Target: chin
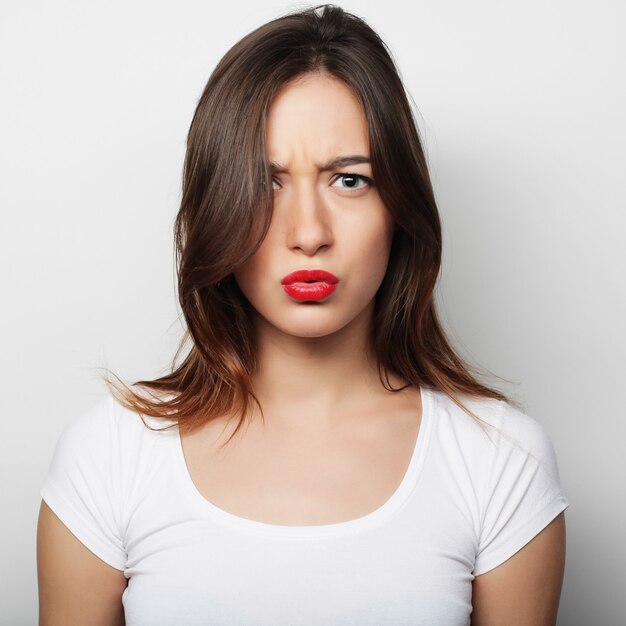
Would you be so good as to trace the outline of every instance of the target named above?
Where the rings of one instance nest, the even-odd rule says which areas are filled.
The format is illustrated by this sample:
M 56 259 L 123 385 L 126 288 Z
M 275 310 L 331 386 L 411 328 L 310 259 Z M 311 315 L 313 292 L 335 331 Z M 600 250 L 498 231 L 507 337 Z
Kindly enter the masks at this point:
M 363 307 L 355 306 L 346 311 L 344 306 L 331 306 L 331 301 L 308 301 L 299 303 L 289 302 L 287 306 L 273 307 L 265 311 L 255 309 L 259 331 L 270 328 L 288 336 L 313 339 L 329 336 L 355 325 L 366 324 L 373 311 L 374 302 L 373 297 L 370 301 L 365 303 Z
M 313 325 L 299 324 L 289 327 L 276 327 L 282 332 L 295 338 L 312 339 L 320 338 L 328 336 L 340 331 L 343 327 L 334 325 L 330 326 L 318 324 Z
M 327 337 L 343 331 L 347 331 L 353 325 L 358 324 L 359 316 L 341 319 L 334 312 L 332 319 L 328 318 L 324 320 L 320 319 L 310 320 L 301 319 L 290 324 L 283 318 L 274 326 L 284 333 L 294 337 L 309 338 L 313 339 Z

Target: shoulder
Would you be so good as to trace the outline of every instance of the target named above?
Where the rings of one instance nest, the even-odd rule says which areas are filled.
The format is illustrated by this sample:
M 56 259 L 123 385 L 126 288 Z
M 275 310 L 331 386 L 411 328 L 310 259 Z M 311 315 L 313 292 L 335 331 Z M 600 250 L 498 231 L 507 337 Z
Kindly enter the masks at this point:
M 110 393 L 109 393 L 96 402 L 71 418 L 62 430 L 57 441 L 55 455 L 67 458 L 72 458 L 85 464 L 92 464 L 100 462 L 105 458 L 116 461 L 131 457 L 142 448 L 151 447 L 150 443 L 159 433 L 155 429 L 162 428 L 170 423 L 142 415 L 120 404 Z
M 88 519 L 97 510 L 102 512 L 103 493 L 108 494 L 105 500 L 115 506 L 119 506 L 125 494 L 131 493 L 139 480 L 154 468 L 160 452 L 159 446 L 166 441 L 167 437 L 159 437 L 162 433 L 147 427 L 144 420 L 153 428 L 163 428 L 163 423 L 139 414 L 121 405 L 112 395 L 108 394 L 70 419 L 58 436 L 41 495 L 63 521 L 79 517 L 82 510 Z M 175 435 L 173 430 L 168 430 L 170 437 Z
M 550 438 L 544 426 L 535 418 L 505 401 L 473 397 L 460 397 L 461 402 L 481 421 L 475 419 L 444 394 L 439 392 L 435 394 L 437 408 L 434 412 L 439 452 L 438 469 L 440 474 L 453 476 L 453 484 L 462 484 L 462 494 L 471 494 L 469 515 L 473 522 L 476 534 L 474 575 L 478 576 L 502 563 L 538 534 L 544 527 L 569 505 L 561 487 L 556 455 Z
M 522 485 L 532 482 L 540 499 L 550 499 L 561 493 L 559 467 L 553 443 L 546 429 L 537 419 L 506 402 L 494 399 L 464 396 L 459 399 L 479 420 L 471 416 L 443 392 L 435 392 L 434 432 L 440 455 L 448 459 L 449 470 L 460 476 L 468 475 L 485 502 L 497 491 L 504 492 L 519 489 Z
M 108 394 L 72 417 L 62 430 L 61 439 L 68 442 L 78 445 L 100 444 L 115 439 L 120 433 L 131 434 L 137 430 L 142 424 L 140 417 L 119 404 L 112 395 Z
M 439 428 L 458 437 L 463 436 L 466 441 L 473 443 L 485 451 L 515 452 L 524 455 L 528 455 L 543 463 L 549 462 L 554 453 L 551 439 L 545 427 L 534 417 L 505 401 L 489 398 L 463 395 L 459 398 L 466 408 L 476 416 L 477 420 L 461 408 L 448 396 L 441 392 L 435 392 L 437 407 L 437 418 Z

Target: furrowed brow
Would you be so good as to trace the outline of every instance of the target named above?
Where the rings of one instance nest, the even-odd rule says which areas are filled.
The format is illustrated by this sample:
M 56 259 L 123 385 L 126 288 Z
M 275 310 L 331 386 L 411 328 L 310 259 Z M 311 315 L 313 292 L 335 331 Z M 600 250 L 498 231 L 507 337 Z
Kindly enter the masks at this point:
M 360 155 L 351 155 L 349 156 L 339 156 L 323 164 L 317 165 L 319 171 L 332 171 L 347 167 L 347 166 L 371 162 L 369 157 Z M 272 174 L 282 173 L 288 170 L 277 162 L 270 161 L 270 168 Z

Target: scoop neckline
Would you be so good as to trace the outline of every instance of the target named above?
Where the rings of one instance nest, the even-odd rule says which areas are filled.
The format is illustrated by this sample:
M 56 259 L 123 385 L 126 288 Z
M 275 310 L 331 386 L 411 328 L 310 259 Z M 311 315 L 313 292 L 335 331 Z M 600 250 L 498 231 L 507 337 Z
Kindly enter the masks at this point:
M 432 428 L 435 400 L 434 391 L 422 385 L 420 391 L 422 410 L 421 422 L 408 466 L 401 481 L 391 496 L 380 507 L 360 517 L 335 523 L 315 525 L 288 525 L 268 523 L 239 516 L 220 508 L 205 497 L 198 489 L 193 481 L 186 462 L 179 427 L 175 428 L 174 446 L 175 466 L 182 488 L 197 511 L 203 517 L 224 527 L 253 534 L 278 537 L 305 538 L 328 537 L 349 534 L 375 527 L 391 517 L 401 508 L 415 487 L 420 474 Z

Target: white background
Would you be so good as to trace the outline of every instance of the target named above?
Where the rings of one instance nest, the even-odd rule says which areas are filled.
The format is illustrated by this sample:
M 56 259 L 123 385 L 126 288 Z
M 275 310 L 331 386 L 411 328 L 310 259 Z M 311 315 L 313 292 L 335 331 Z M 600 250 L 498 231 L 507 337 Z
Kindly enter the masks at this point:
M 625 341 L 626 128 L 624 4 L 618 0 L 426 1 L 411 4 L 389 1 L 339 3 L 366 19 L 390 46 L 419 114 L 444 227 L 444 264 L 438 298 L 444 320 L 463 355 L 512 382 L 487 379 L 516 398 L 550 433 L 558 456 L 564 490 L 571 504 L 567 514 L 568 552 L 559 626 L 618 626 L 625 617 L 624 537 Z M 40 492 L 56 439 L 67 422 L 107 393 L 94 368 L 107 365 L 128 382 L 165 374 L 182 332 L 175 292 L 173 222 L 178 207 L 186 135 L 197 101 L 213 67 L 230 46 L 256 26 L 304 4 L 259 2 L 144 1 L 74 2 L 5 2 L 0 13 L 1 366 L 3 436 L 0 441 L 2 495 L 0 621 L 11 626 L 37 623 L 35 536 Z

